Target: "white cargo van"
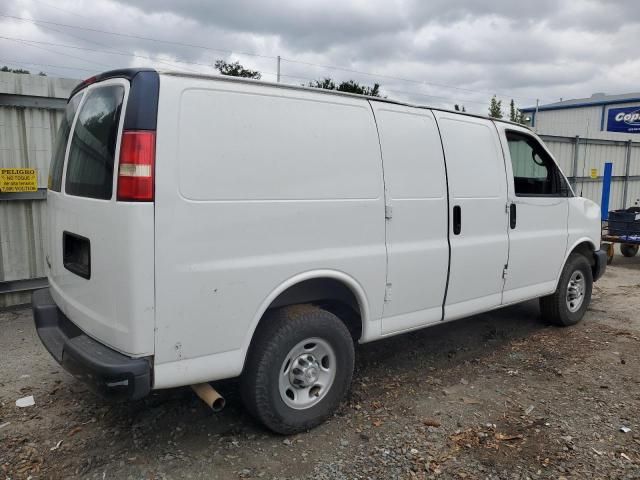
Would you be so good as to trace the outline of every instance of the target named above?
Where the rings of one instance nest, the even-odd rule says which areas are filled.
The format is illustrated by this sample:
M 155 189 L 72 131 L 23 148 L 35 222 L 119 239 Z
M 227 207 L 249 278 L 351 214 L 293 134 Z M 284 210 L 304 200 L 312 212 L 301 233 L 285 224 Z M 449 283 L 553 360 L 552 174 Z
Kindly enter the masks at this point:
M 354 365 L 354 345 L 540 297 L 543 318 L 558 325 L 572 325 L 583 317 L 591 297 L 592 282 L 603 274 L 607 257 L 600 249 L 600 210 L 593 202 L 576 196 L 546 147 L 535 134 L 520 125 L 473 115 L 315 89 L 228 78 L 128 69 L 104 73 L 79 85 L 71 95 L 52 159 L 48 200 L 48 289 L 36 292 L 32 300 L 36 326 L 42 342 L 60 364 L 103 394 L 139 399 L 150 391 L 240 376 L 241 393 L 248 410 L 272 431 L 289 433 L 311 428 L 328 417 L 348 391 Z

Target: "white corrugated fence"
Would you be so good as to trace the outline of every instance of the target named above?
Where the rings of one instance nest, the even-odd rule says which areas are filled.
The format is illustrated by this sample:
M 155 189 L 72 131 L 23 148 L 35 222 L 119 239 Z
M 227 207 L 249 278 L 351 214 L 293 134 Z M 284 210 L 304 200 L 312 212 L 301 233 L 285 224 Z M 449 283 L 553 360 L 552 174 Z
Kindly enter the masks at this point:
M 0 307 L 30 302 L 30 289 L 43 284 L 45 273 L 44 247 L 46 240 L 45 215 L 46 201 L 46 191 L 49 163 L 56 133 L 62 117 L 67 98 L 79 81 L 75 80 L 41 76 L 0 72 L 0 168 L 36 168 L 38 177 L 38 192 L 10 193 L 0 192 Z

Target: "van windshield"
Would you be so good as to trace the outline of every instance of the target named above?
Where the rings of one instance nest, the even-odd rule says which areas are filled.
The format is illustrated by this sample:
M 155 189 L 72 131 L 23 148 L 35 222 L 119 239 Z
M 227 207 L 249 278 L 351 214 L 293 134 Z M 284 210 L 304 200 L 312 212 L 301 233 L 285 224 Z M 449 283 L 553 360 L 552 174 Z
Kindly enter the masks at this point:
M 65 192 L 70 195 L 82 196 L 99 199 L 110 199 L 112 195 L 114 160 L 120 116 L 124 94 L 124 88 L 120 85 L 111 85 L 92 89 L 87 95 L 78 115 L 69 152 L 65 185 Z
M 57 134 L 55 142 L 49 175 L 48 188 L 54 191 L 60 192 L 61 188 L 64 160 L 70 132 L 77 109 L 84 93 L 79 91 L 68 103 Z

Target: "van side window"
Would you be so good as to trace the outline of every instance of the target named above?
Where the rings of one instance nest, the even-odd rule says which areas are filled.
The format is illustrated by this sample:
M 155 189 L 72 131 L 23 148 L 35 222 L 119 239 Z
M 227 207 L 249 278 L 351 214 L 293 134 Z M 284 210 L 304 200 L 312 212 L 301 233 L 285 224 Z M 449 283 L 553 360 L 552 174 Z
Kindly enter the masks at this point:
M 125 88 L 120 85 L 111 85 L 91 90 L 81 108 L 76 123 L 69 152 L 65 185 L 65 192 L 69 195 L 81 196 L 99 199 L 110 199 L 112 195 L 114 161 L 120 115 Z
M 567 197 L 570 191 L 562 174 L 553 160 L 544 149 L 533 137 L 517 132 L 506 132 L 512 166 L 515 192 L 516 196 L 544 196 Z

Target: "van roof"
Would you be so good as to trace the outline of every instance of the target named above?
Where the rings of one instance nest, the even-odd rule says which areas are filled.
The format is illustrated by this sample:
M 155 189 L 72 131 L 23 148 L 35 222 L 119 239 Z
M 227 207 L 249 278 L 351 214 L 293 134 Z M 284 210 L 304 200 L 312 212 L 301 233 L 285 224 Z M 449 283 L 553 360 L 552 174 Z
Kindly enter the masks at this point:
M 362 99 L 418 108 L 454 113 L 467 116 L 501 122 L 526 128 L 530 127 L 504 119 L 500 119 L 487 116 L 426 105 L 414 104 L 391 99 L 364 95 L 299 85 L 295 85 L 258 80 L 240 77 L 221 75 L 204 74 L 169 70 L 157 70 L 146 68 L 127 68 L 108 71 L 89 78 L 80 83 L 72 92 L 69 98 L 83 88 L 93 83 L 112 78 L 126 78 L 130 80 L 140 72 L 154 71 L 161 75 L 175 76 L 238 83 L 255 84 L 285 89 L 305 91 L 310 91 L 329 95 L 340 96 Z

